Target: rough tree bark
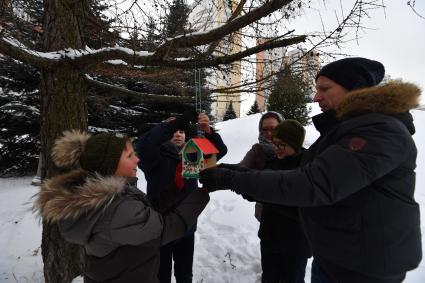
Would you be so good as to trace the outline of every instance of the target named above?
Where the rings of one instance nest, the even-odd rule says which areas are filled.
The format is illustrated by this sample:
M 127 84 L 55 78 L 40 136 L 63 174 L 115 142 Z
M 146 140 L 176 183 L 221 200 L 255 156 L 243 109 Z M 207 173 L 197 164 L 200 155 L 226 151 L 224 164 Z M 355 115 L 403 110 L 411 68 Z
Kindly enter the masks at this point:
M 87 106 L 86 102 L 87 90 L 84 79 L 77 69 L 65 63 L 54 69 L 43 69 L 41 79 L 41 110 L 42 148 L 44 169 L 43 176 L 50 177 L 56 174 L 57 170 L 49 157 L 54 140 L 61 135 L 63 130 L 72 129 L 87 130 L 88 121 Z M 54 51 L 69 48 L 83 48 L 82 27 L 84 15 L 83 1 L 67 0 L 45 0 L 44 5 L 44 24 L 45 36 L 43 44 L 45 51 Z M 41 248 L 44 265 L 44 275 L 46 283 L 70 282 L 83 272 L 84 262 L 84 252 L 82 247 L 65 242 L 61 236 L 57 224 L 51 224 L 44 221 L 43 225 L 42 244 Z

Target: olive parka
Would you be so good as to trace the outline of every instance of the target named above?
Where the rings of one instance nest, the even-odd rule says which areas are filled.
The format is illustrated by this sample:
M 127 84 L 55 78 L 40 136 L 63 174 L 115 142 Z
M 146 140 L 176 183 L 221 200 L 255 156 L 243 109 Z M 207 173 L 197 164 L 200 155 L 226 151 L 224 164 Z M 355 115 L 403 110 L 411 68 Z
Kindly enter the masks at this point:
M 407 111 L 417 106 L 420 91 L 416 86 L 406 83 L 390 83 L 390 84 L 352 91 L 346 94 L 335 112 L 325 112 L 314 117 L 313 122 L 322 135 L 309 149 L 303 158 L 303 166 L 295 170 L 279 171 L 268 171 L 232 172 L 229 184 L 224 185 L 238 193 L 248 195 L 259 201 L 296 206 L 300 207 L 304 227 L 312 247 L 314 256 L 319 265 L 330 273 L 339 267 L 360 274 L 377 278 L 385 278 L 398 275 L 417 267 L 422 258 L 419 205 L 414 201 L 415 183 L 415 173 L 417 150 L 412 137 L 415 131 L 412 115 Z M 343 278 L 332 278 L 337 282 L 351 282 Z

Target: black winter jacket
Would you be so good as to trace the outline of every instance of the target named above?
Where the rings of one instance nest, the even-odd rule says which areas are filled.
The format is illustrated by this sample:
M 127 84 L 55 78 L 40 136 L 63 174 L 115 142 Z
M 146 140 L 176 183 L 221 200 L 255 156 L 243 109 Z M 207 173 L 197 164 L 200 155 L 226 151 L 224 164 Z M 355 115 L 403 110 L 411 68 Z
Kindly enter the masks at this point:
M 349 92 L 337 108 L 337 116 L 317 122 L 324 116 L 332 117 L 331 113 L 323 113 L 314 118 L 321 135 L 308 151 L 303 166 L 296 170 L 282 171 L 262 171 L 246 173 L 236 172 L 232 180 L 232 187 L 236 192 L 249 195 L 259 200 L 302 207 L 301 212 L 307 236 L 311 242 L 314 256 L 318 263 L 333 276 L 336 282 L 353 282 L 341 272 L 337 276 L 335 270 L 340 268 L 373 278 L 384 278 L 398 275 L 417 267 L 422 258 L 419 205 L 414 201 L 415 181 L 415 173 L 417 150 L 411 135 L 414 133 L 413 119 L 408 110 L 417 105 L 420 90 L 412 84 L 390 84 Z M 268 190 L 257 190 L 261 186 L 269 188 Z
M 160 246 L 182 237 L 193 224 L 208 202 L 209 196 L 205 193 L 198 191 L 193 192 L 165 217 L 153 209 L 147 200 L 146 195 L 129 183 L 124 177 L 111 177 L 89 176 L 85 171 L 75 170 L 45 181 L 36 201 L 36 206 L 44 220 L 57 223 L 64 239 L 69 242 L 84 246 L 86 254 L 86 265 L 84 275 L 85 282 L 108 282 L 112 283 L 144 282 L 153 283 L 158 282 L 157 276 L 159 265 L 159 254 Z
M 136 151 L 140 159 L 138 166 L 144 172 L 147 183 L 147 194 L 149 199 L 155 208 L 160 212 L 165 214 L 176 205 L 190 193 L 198 188 L 198 183 L 196 179 L 184 179 L 184 185 L 182 189 L 176 188 L 175 181 L 177 170 L 178 165 L 181 161 L 178 148 L 170 141 L 174 133 L 171 123 L 161 123 L 139 137 L 136 147 Z M 213 143 L 219 151 L 217 155 L 217 161 L 227 153 L 227 148 L 223 142 L 219 134 L 213 130 L 210 134 L 204 136 Z M 188 234 L 193 234 L 197 228 L 195 224 Z
M 299 208 L 294 206 L 281 205 L 269 203 L 263 203 L 262 215 L 258 235 L 262 242 L 262 247 L 273 252 L 280 252 L 288 255 L 308 258 L 312 256 L 311 249 L 302 227 L 299 214 Z M 299 167 L 301 160 L 301 154 L 290 156 L 281 159 L 275 158 L 267 162 L 264 169 L 279 170 L 287 170 Z M 261 188 L 266 190 L 269 188 L 265 187 Z

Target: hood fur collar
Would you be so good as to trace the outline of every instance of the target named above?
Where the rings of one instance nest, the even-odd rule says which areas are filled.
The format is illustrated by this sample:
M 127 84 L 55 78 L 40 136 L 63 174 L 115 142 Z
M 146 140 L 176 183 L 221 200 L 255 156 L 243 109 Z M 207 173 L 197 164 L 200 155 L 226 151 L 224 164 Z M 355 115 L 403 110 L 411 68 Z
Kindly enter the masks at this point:
M 389 115 L 393 115 L 405 112 L 417 107 L 419 104 L 419 97 L 421 94 L 421 90 L 416 85 L 408 83 L 389 83 L 384 85 L 356 90 L 349 92 L 340 103 L 336 109 L 337 117 L 341 118 L 349 116 L 354 116 L 365 113 L 381 113 Z
M 72 218 L 76 220 L 80 215 L 88 213 L 112 202 L 115 196 L 123 191 L 125 186 L 126 180 L 125 178 L 111 176 L 107 177 L 97 176 L 93 177 L 89 177 L 86 171 L 80 170 L 74 170 L 68 173 L 63 174 L 47 180 L 43 183 L 41 190 L 36 196 L 36 200 L 33 209 L 40 214 L 43 219 L 49 222 L 55 222 L 59 220 Z

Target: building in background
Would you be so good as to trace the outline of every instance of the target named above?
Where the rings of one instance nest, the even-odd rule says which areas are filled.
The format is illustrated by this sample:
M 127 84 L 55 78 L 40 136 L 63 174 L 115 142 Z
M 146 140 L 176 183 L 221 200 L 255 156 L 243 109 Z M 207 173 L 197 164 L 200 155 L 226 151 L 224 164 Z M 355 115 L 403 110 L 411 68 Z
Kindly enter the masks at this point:
M 294 49 L 289 51 L 285 48 L 275 48 L 277 49 L 263 51 L 256 54 L 256 78 L 257 82 L 256 87 L 256 100 L 261 112 L 266 111 L 267 100 L 271 93 L 274 84 L 277 78 L 276 74 L 286 66 L 290 65 L 292 70 L 299 73 L 310 87 L 306 94 L 311 98 L 313 97 L 315 84 L 315 76 L 320 68 L 320 61 L 318 52 L 314 50 L 308 51 L 304 49 Z M 257 44 L 265 43 L 268 39 L 258 39 Z
M 302 49 L 287 50 L 286 48 L 276 48 L 272 50 L 267 50 L 257 53 L 255 62 L 253 66 L 255 70 L 255 78 L 257 82 L 255 88 L 255 98 L 261 112 L 266 110 L 267 100 L 271 92 L 273 85 L 280 70 L 289 64 L 295 70 L 301 73 L 307 83 L 311 86 L 311 90 L 306 94 L 312 96 L 314 92 L 314 77 L 320 66 L 319 57 L 316 51 L 309 51 Z M 208 0 L 204 0 L 196 3 L 192 8 L 191 17 L 192 28 L 200 32 L 204 32 L 218 27 L 227 22 L 238 5 L 240 1 L 232 1 L 218 0 L 212 1 Z M 242 80 L 242 65 L 241 61 L 237 61 L 230 65 L 225 66 L 210 72 L 207 78 L 207 83 L 206 87 L 210 89 L 223 89 L 235 87 L 240 85 Z M 213 92 L 212 95 L 215 101 L 212 105 L 212 115 L 215 116 L 217 121 L 222 121 L 231 101 L 237 117 L 241 117 L 241 93 L 238 91 L 230 91 L 226 93 L 222 92 Z M 229 55 L 241 52 L 243 39 L 239 33 L 235 34 L 225 42 L 215 47 L 213 55 L 221 56 L 225 55 Z M 256 44 L 262 44 L 269 40 L 268 38 L 258 38 Z
M 284 65 L 284 57 L 286 52 L 286 48 L 276 48 L 272 50 L 267 50 L 260 52 L 256 54 L 256 82 L 257 80 L 256 88 L 256 100 L 260 110 L 262 112 L 266 111 L 266 106 L 267 100 L 271 92 L 273 83 L 275 82 L 276 76 L 273 74 L 277 74 L 281 70 Z M 257 40 L 257 45 L 265 43 L 269 39 L 261 38 Z
M 239 1 L 233 1 L 217 0 L 215 1 L 205 0 L 197 3 L 193 8 L 191 14 L 194 29 L 200 32 L 210 30 L 218 27 L 225 23 L 230 17 L 238 5 Z M 218 89 L 229 88 L 240 85 L 241 81 L 241 62 L 237 61 L 228 66 L 223 66 L 219 69 L 209 73 L 207 80 L 207 87 L 211 89 Z M 213 92 L 212 95 L 215 101 L 212 105 L 212 115 L 215 116 L 217 121 L 222 121 L 224 115 L 229 106 L 232 101 L 232 106 L 237 116 L 240 117 L 240 111 L 241 101 L 240 92 L 227 93 Z M 218 56 L 234 54 L 241 51 L 241 34 L 234 34 L 227 42 L 216 47 L 213 54 Z
M 315 87 L 315 77 L 317 73 L 320 69 L 320 62 L 319 55 L 317 51 L 313 49 L 308 51 L 305 49 L 295 49 L 290 51 L 289 51 L 285 57 L 284 62 L 285 66 L 289 64 L 294 72 L 296 72 L 301 75 L 305 83 L 309 86 L 309 90 L 306 94 L 312 99 L 314 95 Z

